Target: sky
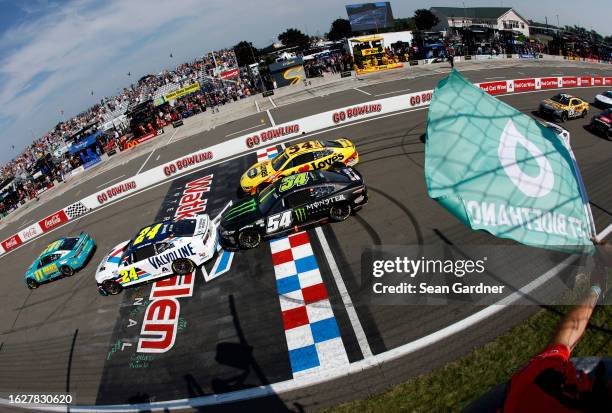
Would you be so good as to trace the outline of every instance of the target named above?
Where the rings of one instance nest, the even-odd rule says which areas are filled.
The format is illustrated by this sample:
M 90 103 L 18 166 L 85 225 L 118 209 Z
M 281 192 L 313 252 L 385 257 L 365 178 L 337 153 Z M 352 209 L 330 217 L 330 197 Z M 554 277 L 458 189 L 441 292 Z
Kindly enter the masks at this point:
M 295 27 L 311 35 L 324 35 L 335 18 L 346 18 L 345 4 L 358 4 L 358 0 L 311 0 L 307 1 L 279 0 L 234 1 L 230 0 L 60 0 L 0 0 L 0 165 L 19 153 L 36 138 L 40 137 L 59 122 L 84 110 L 105 96 L 114 95 L 145 74 L 158 72 L 202 55 L 209 51 L 231 46 L 242 40 L 248 40 L 258 47 L 268 46 L 284 29 Z M 512 6 L 525 18 L 543 22 L 547 14 L 549 23 L 556 24 L 558 13 L 560 25 L 575 24 L 594 29 L 605 35 L 610 35 L 609 12 L 597 12 L 609 9 L 608 0 L 581 0 L 579 9 L 575 3 L 564 0 L 533 0 L 495 1 L 465 0 L 465 7 L 488 6 Z M 428 1 L 420 0 L 391 0 L 394 17 L 411 17 L 415 9 L 442 6 L 462 7 L 463 2 L 455 0 Z

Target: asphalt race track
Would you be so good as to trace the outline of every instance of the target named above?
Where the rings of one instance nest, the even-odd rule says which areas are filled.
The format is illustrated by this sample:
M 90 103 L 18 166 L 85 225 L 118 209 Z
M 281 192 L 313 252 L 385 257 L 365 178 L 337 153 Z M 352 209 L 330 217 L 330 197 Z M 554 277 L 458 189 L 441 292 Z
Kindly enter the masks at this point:
M 0 316 L 0 398 L 10 393 L 70 392 L 79 405 L 142 403 L 220 394 L 299 378 L 300 368 L 289 350 L 290 340 L 283 326 L 289 322 L 280 311 L 285 297 L 275 279 L 275 261 L 269 244 L 232 255 L 226 272 L 207 282 L 201 269 L 184 281 L 187 290 L 174 298 L 179 304 L 175 342 L 167 352 L 145 353 L 137 351 L 144 330 L 153 284 L 127 290 L 117 296 L 101 297 L 95 288 L 94 273 L 99 260 L 116 244 L 133 236 L 135 231 L 157 219 L 175 215 L 187 188 L 194 188 L 212 218 L 235 196 L 240 174 L 257 159 L 255 151 L 160 184 L 94 211 L 1 257 L 0 299 L 4 310 Z M 365 246 L 388 244 L 502 244 L 486 234 L 469 231 L 427 196 L 423 173 L 426 108 L 354 123 L 315 134 L 323 139 L 349 138 L 356 143 L 360 156 L 359 169 L 369 187 L 370 204 L 348 221 L 307 231 L 308 237 L 324 286 L 317 292 L 327 297 L 336 323 L 325 334 L 337 333 L 341 350 L 329 350 L 340 367 L 412 342 L 477 312 L 480 307 L 443 305 L 422 307 L 374 306 L 360 299 L 361 253 Z M 387 364 L 345 378 L 261 400 L 229 405 L 230 409 L 264 407 L 275 410 L 311 410 L 369 394 L 443 364 L 492 339 L 536 310 L 532 307 L 511 307 L 471 328 Z M 227 139 L 226 135 L 261 123 L 260 113 L 169 145 L 155 158 L 144 155 L 100 175 L 41 206 L 0 231 L 0 237 L 8 237 L 27 220 L 39 219 L 94 191 L 95 187 L 116 177 L 133 175 L 146 162 L 145 170 L 195 150 Z M 571 144 L 583 174 L 598 231 L 612 224 L 612 180 L 608 170 L 612 143 L 583 129 L 588 120 L 576 119 L 563 124 L 572 134 Z M 22 276 L 27 266 L 51 240 L 85 230 L 95 238 L 98 248 L 91 264 L 73 277 L 62 279 L 31 291 L 25 287 Z M 368 94 L 351 90 L 270 110 L 275 123 L 392 94 L 431 89 L 444 74 L 389 82 L 362 88 Z M 508 79 L 557 74 L 610 74 L 610 70 L 575 68 L 516 68 L 465 73 L 473 83 L 493 76 Z M 526 282 L 549 270 L 556 262 L 536 258 L 538 253 L 526 250 L 506 260 Z M 498 97 L 528 115 L 537 108 L 539 101 L 554 92 L 544 91 Z M 566 89 L 590 102 L 605 87 Z M 207 274 L 214 273 L 213 261 L 203 268 Z M 352 304 L 341 293 L 346 288 Z

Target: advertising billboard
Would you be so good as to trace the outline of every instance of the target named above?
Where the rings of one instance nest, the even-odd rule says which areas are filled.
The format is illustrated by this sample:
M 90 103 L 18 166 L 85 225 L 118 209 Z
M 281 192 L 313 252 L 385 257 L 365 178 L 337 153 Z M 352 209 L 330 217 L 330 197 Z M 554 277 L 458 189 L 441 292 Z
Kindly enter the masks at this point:
M 352 31 L 361 31 L 376 30 L 389 27 L 394 24 L 394 19 L 392 13 L 390 2 L 376 2 L 374 3 L 366 3 L 346 5 L 347 12 Z

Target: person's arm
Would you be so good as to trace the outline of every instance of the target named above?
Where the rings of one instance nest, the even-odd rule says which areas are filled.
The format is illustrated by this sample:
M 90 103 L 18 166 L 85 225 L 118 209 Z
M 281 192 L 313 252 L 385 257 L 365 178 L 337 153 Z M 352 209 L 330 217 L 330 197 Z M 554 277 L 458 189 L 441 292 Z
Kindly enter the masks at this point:
M 590 318 L 598 300 L 601 290 L 594 286 L 580 304 L 572 308 L 563 318 L 552 338 L 549 345 L 563 345 L 568 347 L 572 351 L 580 340 L 588 324 Z
M 600 295 L 605 294 L 607 289 L 606 276 L 606 269 L 609 265 L 608 263 L 611 246 L 605 241 L 601 241 L 593 239 L 594 244 L 598 246 L 598 250 L 595 254 L 595 267 L 591 276 L 591 281 L 592 285 L 586 297 L 566 314 L 559 325 L 549 344 L 552 345 L 558 344 L 567 346 L 572 351 L 578 343 L 583 335 L 595 307 L 599 299 Z

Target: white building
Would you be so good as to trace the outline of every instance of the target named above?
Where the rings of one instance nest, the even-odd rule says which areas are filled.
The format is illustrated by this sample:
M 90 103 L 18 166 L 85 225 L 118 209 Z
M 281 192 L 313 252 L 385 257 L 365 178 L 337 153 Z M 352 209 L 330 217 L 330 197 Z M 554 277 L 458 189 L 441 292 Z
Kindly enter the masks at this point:
M 439 18 L 439 23 L 431 29 L 434 31 L 441 31 L 451 29 L 456 29 L 467 28 L 473 26 L 480 26 L 489 28 L 495 30 L 510 30 L 522 33 L 525 37 L 529 37 L 529 25 L 527 20 L 510 7 L 431 7 L 430 11 Z

